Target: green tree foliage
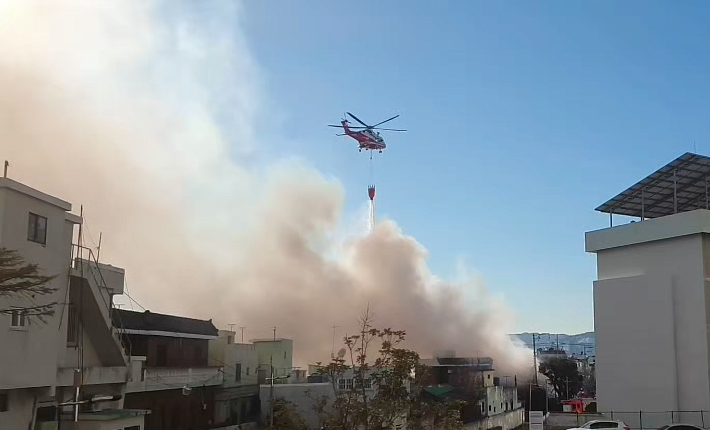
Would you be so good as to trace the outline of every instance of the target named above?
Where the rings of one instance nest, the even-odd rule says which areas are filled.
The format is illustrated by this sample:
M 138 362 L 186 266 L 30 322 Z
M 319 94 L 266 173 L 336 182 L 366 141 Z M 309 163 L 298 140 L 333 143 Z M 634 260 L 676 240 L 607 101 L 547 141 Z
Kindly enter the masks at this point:
M 37 303 L 38 296 L 46 296 L 57 290 L 47 284 L 55 277 L 42 275 L 37 265 L 26 263 L 24 259 L 17 251 L 4 248 L 0 248 L 0 299 L 21 299 L 15 300 L 18 304 L 22 302 L 26 304 L 4 307 L 0 308 L 0 314 L 10 314 L 15 311 L 19 311 L 27 317 L 35 317 L 44 322 L 43 316 L 53 316 L 57 302 Z
M 368 309 L 359 320 L 359 334 L 344 337 L 346 355 L 336 357 L 327 365 L 320 365 L 319 373 L 328 377 L 336 394 L 331 406 L 325 399 L 316 399 L 314 408 L 319 416 L 322 428 L 336 430 L 362 430 L 392 428 L 398 423 L 406 423 L 407 428 L 417 430 L 441 429 L 451 430 L 460 428 L 458 404 L 427 402 L 422 400 L 420 387 L 421 377 L 425 370 L 419 363 L 418 353 L 401 347 L 406 335 L 404 331 L 393 330 L 389 328 L 379 329 L 372 327 L 372 316 Z M 353 384 L 339 390 L 339 380 L 343 378 L 352 378 Z
M 548 378 L 556 393 L 559 399 L 566 399 L 574 397 L 578 393 L 582 387 L 582 381 L 583 379 L 578 370 L 577 363 L 573 360 L 569 358 L 556 358 L 550 359 L 540 365 L 539 371 Z

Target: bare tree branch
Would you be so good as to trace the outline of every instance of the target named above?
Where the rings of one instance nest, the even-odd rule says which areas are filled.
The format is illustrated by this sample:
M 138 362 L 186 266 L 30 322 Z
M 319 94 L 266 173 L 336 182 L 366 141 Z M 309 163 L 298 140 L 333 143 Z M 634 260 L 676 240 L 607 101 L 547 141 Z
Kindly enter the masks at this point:
M 24 259 L 17 251 L 4 248 L 0 248 L 0 298 L 22 298 L 29 302 L 29 306 L 12 306 L 5 308 L 0 308 L 0 314 L 8 315 L 18 311 L 26 317 L 35 317 L 42 322 L 46 322 L 43 317 L 53 315 L 57 301 L 40 304 L 35 303 L 34 299 L 38 296 L 48 295 L 55 292 L 57 289 L 47 284 L 56 277 L 41 274 L 37 264 L 26 263 Z

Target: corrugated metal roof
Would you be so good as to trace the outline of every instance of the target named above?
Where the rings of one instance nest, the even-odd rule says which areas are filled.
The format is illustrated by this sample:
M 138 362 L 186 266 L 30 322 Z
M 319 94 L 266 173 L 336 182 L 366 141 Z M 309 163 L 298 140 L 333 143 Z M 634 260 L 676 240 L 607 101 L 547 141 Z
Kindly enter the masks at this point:
M 707 186 L 710 179 L 710 157 L 691 153 L 685 153 L 595 209 L 599 212 L 647 218 L 655 218 L 692 210 L 709 207 Z

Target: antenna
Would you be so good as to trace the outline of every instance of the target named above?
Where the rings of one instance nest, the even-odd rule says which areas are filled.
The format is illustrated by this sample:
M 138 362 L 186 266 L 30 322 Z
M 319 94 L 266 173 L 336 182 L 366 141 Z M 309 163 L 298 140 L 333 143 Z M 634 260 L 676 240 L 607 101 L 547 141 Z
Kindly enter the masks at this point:
M 102 232 L 100 232 L 97 248 L 97 250 L 96 261 L 99 262 L 101 246 L 102 238 Z
M 246 328 L 245 326 L 240 326 L 241 336 L 241 342 L 243 345 L 244 341 L 244 332 Z
M 233 324 L 228 324 L 229 330 L 230 332 L 234 332 L 234 328 L 235 324 L 231 323 Z
M 8 160 L 5 160 L 4 163 L 4 178 L 7 178 L 8 170 L 10 164 Z
M 336 329 L 340 327 L 336 325 L 334 325 L 333 327 L 332 325 L 333 331 L 332 349 L 331 352 L 331 359 L 333 359 L 335 357 L 334 352 L 335 341 L 336 333 Z

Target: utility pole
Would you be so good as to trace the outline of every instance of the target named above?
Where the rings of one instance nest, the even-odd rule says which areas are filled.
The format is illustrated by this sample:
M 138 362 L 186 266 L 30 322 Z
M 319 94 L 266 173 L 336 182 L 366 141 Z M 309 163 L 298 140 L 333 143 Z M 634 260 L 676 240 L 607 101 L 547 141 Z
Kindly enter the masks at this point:
M 241 335 L 241 343 L 244 344 L 244 331 L 246 327 L 244 326 L 240 326 L 239 329 L 240 327 Z
M 273 352 L 275 347 L 276 339 L 276 328 L 274 325 L 273 330 L 273 341 L 270 358 L 270 391 L 270 429 L 273 429 L 274 417 L 273 396 L 274 398 L 274 375 L 273 356 Z
M 538 385 L 538 374 L 537 359 L 536 357 L 537 353 L 536 344 L 536 340 L 537 334 L 533 332 L 532 337 L 533 344 L 534 360 L 534 377 L 535 385 Z

